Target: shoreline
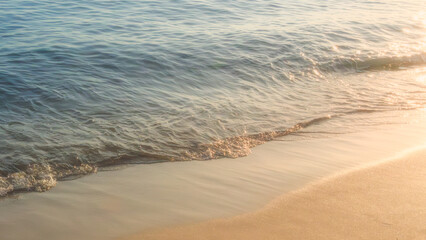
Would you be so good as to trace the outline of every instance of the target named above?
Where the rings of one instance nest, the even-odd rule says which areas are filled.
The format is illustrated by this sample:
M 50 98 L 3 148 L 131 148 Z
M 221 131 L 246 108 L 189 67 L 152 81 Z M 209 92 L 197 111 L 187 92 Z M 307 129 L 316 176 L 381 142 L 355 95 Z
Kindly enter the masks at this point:
M 321 179 L 357 168 L 370 165 L 396 156 L 402 152 L 425 143 L 426 137 L 425 119 L 420 118 L 417 122 L 395 126 L 395 125 L 373 131 L 353 133 L 323 138 L 306 139 L 295 136 L 291 141 L 275 141 L 256 147 L 249 156 L 235 159 L 220 159 L 212 161 L 197 161 L 140 165 L 135 165 L 114 171 L 101 172 L 71 181 L 59 182 L 58 186 L 47 192 L 41 193 L 25 193 L 14 198 L 0 201 L 0 229 L 2 240 L 22 240 L 26 239 L 39 240 L 59 239 L 66 240 L 97 240 L 114 239 L 151 229 L 171 227 L 181 225 L 194 224 L 215 219 L 228 218 L 258 210 L 279 196 L 302 188 Z
M 424 225 L 426 218 L 426 178 L 424 171 L 426 167 L 426 146 L 401 156 L 345 173 L 340 173 L 334 176 L 318 181 L 303 188 L 277 198 L 260 210 L 250 213 L 226 219 L 219 219 L 197 224 L 170 228 L 150 230 L 136 235 L 120 238 L 119 240 L 155 239 L 157 240 L 200 239 L 302 239 L 422 239 L 426 234 L 426 229 Z

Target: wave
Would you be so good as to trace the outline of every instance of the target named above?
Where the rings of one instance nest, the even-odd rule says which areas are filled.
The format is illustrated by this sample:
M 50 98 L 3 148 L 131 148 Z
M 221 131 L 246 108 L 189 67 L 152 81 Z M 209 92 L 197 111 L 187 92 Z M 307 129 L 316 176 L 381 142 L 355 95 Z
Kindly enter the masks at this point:
M 320 70 L 324 72 L 346 72 L 350 71 L 363 72 L 373 71 L 388 70 L 403 70 L 407 68 L 425 65 L 426 63 L 426 52 L 422 52 L 420 53 L 407 56 L 397 56 L 377 57 L 364 59 L 348 58 L 339 58 L 325 64 L 321 64 L 319 67 Z
M 29 165 L 25 170 L 8 174 L 5 176 L 0 176 L 0 197 L 19 192 L 34 191 L 41 192 L 46 191 L 55 186 L 58 180 L 65 180 L 73 177 L 77 177 L 97 172 L 99 167 L 103 167 L 120 164 L 137 163 L 154 163 L 170 161 L 207 160 L 211 159 L 226 158 L 235 158 L 245 156 L 251 152 L 251 148 L 264 143 L 290 134 L 315 124 L 318 124 L 331 118 L 331 116 L 326 116 L 304 122 L 298 123 L 291 127 L 281 131 L 272 131 L 255 134 L 232 137 L 219 140 L 206 144 L 200 144 L 192 147 L 186 151 L 182 152 L 179 157 L 161 156 L 157 156 L 148 154 L 128 155 L 117 158 L 112 158 L 93 164 L 80 163 L 74 166 L 67 166 L 56 164 L 49 164 L 49 163 Z M 150 161 L 134 161 L 137 157 L 150 159 Z
M 116 157 L 112 157 L 95 163 L 86 163 L 77 159 L 72 165 L 63 163 L 44 163 L 32 164 L 25 167 L 16 167 L 22 170 L 11 173 L 7 173 L 0 171 L 0 197 L 4 197 L 15 193 L 33 191 L 41 192 L 49 190 L 56 185 L 57 181 L 69 180 L 89 174 L 95 173 L 100 169 L 104 169 L 121 164 L 146 164 L 178 161 L 207 160 L 225 158 L 236 158 L 246 156 L 250 154 L 252 148 L 270 141 L 276 140 L 287 135 L 294 134 L 303 129 L 313 125 L 320 124 L 331 119 L 354 114 L 365 114 L 378 112 L 389 111 L 384 109 L 358 109 L 332 115 L 328 115 L 301 122 L 283 130 L 269 131 L 253 134 L 236 136 L 217 140 L 206 144 L 197 144 L 188 148 L 174 156 L 152 154 L 141 152 L 133 152 Z M 413 110 L 417 108 L 407 108 L 406 110 Z
M 279 137 L 282 137 L 288 135 L 315 124 L 318 124 L 331 118 L 331 115 L 323 117 L 317 118 L 309 121 L 298 123 L 291 127 L 281 131 L 271 131 L 248 135 L 237 136 L 218 140 L 208 144 L 200 144 L 183 153 L 184 159 L 199 160 L 203 160 L 223 158 L 227 157 L 230 158 L 234 158 L 246 156 L 251 153 L 251 148 L 273 140 Z

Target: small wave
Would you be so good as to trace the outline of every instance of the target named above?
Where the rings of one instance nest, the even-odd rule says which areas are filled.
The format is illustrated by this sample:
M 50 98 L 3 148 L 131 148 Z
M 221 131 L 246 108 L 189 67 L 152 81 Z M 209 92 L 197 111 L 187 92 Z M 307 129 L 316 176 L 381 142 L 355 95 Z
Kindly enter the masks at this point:
M 98 167 L 107 167 L 113 165 L 131 163 L 155 163 L 167 161 L 209 160 L 227 157 L 232 158 L 242 157 L 248 155 L 253 147 L 286 135 L 290 134 L 307 127 L 328 120 L 332 116 L 325 116 L 308 121 L 299 123 L 282 131 L 273 131 L 254 134 L 241 136 L 237 136 L 223 139 L 207 144 L 201 144 L 197 145 L 175 157 L 165 156 L 160 156 L 141 153 L 137 155 L 126 155 L 119 158 L 109 159 L 92 164 L 81 163 L 76 166 L 66 166 L 55 164 L 34 164 L 30 165 L 24 170 L 8 174 L 4 176 L 0 176 L 0 197 L 6 196 L 12 193 L 30 191 L 44 192 L 55 186 L 58 180 L 65 180 L 97 172 Z M 138 158 L 143 158 L 145 161 L 134 161 Z
M 175 161 L 206 160 L 224 158 L 236 158 L 246 156 L 250 154 L 252 148 L 265 143 L 287 135 L 294 134 L 301 130 L 310 126 L 322 123 L 331 119 L 353 114 L 372 113 L 386 110 L 358 109 L 338 114 L 324 116 L 307 121 L 298 123 L 289 128 L 283 130 L 273 131 L 268 131 L 254 134 L 237 136 L 221 139 L 205 144 L 198 144 L 190 147 L 185 151 L 178 153 L 174 156 L 167 156 L 155 155 L 142 152 L 124 155 L 89 164 L 77 161 L 74 166 L 52 163 L 34 164 L 27 166 L 25 170 L 6 174 L 0 172 L 0 197 L 4 197 L 13 193 L 31 191 L 43 192 L 48 190 L 55 186 L 57 181 L 77 178 L 81 176 L 97 172 L 99 168 L 109 167 L 114 165 L 138 163 L 146 164 Z
M 328 120 L 333 117 L 329 115 L 324 117 L 316 118 L 312 120 L 305 122 L 298 123 L 293 126 L 282 131 L 272 131 L 249 135 L 232 137 L 223 139 L 207 144 L 202 144 L 198 145 L 187 151 L 183 154 L 184 158 L 192 160 L 203 160 L 223 158 L 225 157 L 234 158 L 246 156 L 251 153 L 251 148 L 262 144 L 266 142 L 271 141 L 279 137 L 282 137 L 291 134 L 309 126 L 320 123 L 324 121 Z
M 330 119 L 355 114 L 363 114 L 390 111 L 385 109 L 356 109 L 353 110 L 337 114 L 316 118 L 309 121 L 298 123 L 287 129 L 280 131 L 271 131 L 248 135 L 236 136 L 228 138 L 220 139 L 208 144 L 199 144 L 184 152 L 181 159 L 174 159 L 177 160 L 205 160 L 223 158 L 235 158 L 247 156 L 251 153 L 251 148 L 290 134 L 294 134 L 300 130 L 316 124 L 319 124 Z M 404 108 L 400 110 L 414 110 L 418 108 Z
M 324 64 L 319 68 L 323 71 L 328 72 L 341 72 L 352 71 L 354 70 L 358 72 L 372 71 L 389 70 L 402 70 L 406 68 L 412 67 L 419 66 L 426 64 L 426 51 L 421 53 L 415 54 L 408 56 L 397 56 L 383 57 L 379 57 L 368 59 L 355 59 L 351 58 L 345 59 L 340 59 L 336 60 L 331 63 Z

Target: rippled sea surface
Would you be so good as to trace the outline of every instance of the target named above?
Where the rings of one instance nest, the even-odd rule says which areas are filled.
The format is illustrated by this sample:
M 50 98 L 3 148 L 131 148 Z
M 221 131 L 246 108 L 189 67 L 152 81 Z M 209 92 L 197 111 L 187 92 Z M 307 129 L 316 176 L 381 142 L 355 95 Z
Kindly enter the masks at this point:
M 414 109 L 424 109 L 426 101 L 426 19 L 425 1 L 309 0 L 210 1 L 80 0 L 0 0 L 0 196 L 14 191 L 47 190 L 55 184 L 56 180 L 93 172 L 99 167 L 123 163 L 153 163 L 165 161 L 198 160 L 244 156 L 250 153 L 250 148 L 268 141 L 291 134 L 300 134 L 311 129 L 311 133 L 342 133 L 361 130 L 365 127 L 392 123 L 390 116 L 401 116 Z

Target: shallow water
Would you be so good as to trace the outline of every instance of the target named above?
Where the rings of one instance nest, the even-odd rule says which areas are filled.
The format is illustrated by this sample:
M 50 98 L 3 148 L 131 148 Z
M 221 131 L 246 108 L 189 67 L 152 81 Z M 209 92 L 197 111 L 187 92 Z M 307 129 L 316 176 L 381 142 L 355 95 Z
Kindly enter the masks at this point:
M 44 0 L 28 1 L 0 1 L 0 195 L 23 190 L 46 190 L 55 185 L 56 179 L 94 172 L 97 167 L 128 162 L 147 163 L 182 160 L 194 160 L 244 156 L 250 153 L 250 147 L 312 127 L 317 132 L 342 133 L 361 130 L 368 127 L 410 120 L 406 116 L 410 109 L 424 108 L 426 101 L 426 18 L 423 1 L 245 1 L 48 1 Z

